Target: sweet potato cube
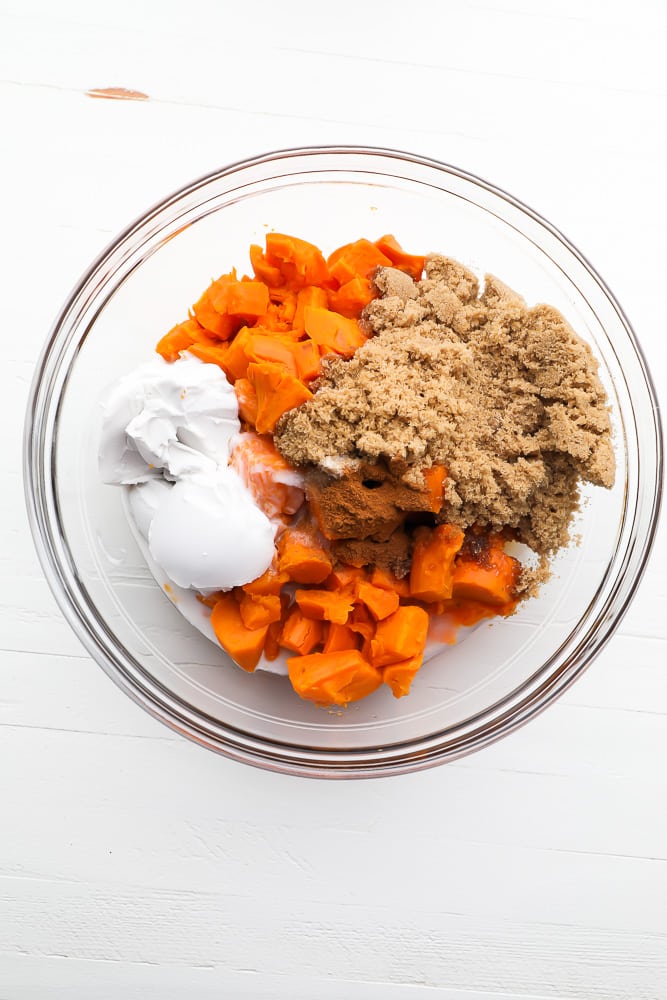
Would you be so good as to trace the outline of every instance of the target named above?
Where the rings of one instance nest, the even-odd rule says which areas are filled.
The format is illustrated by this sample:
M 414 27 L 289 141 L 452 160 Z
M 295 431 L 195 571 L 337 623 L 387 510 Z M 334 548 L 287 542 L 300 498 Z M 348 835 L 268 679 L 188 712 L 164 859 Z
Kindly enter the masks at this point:
M 294 529 L 285 531 L 280 537 L 277 545 L 279 570 L 287 576 L 292 581 L 303 584 L 318 584 L 324 582 L 331 572 L 331 560 L 324 550 L 319 546 L 304 532 Z
M 423 661 L 423 654 L 417 654 L 417 655 L 384 667 L 381 672 L 383 680 L 391 689 L 394 697 L 399 698 L 408 694 L 413 680 L 421 666 Z
M 336 353 L 344 357 L 350 357 L 366 341 L 367 337 L 361 330 L 358 323 L 355 319 L 350 319 L 330 310 L 319 307 L 307 306 L 304 311 L 304 320 L 306 332 L 318 346 L 328 352 Z
M 257 394 L 257 408 L 256 431 L 261 434 L 272 432 L 278 419 L 286 412 L 312 398 L 312 392 L 297 378 L 280 365 L 266 362 L 248 364 L 247 375 Z
M 376 621 L 385 619 L 399 607 L 399 597 L 398 592 L 374 586 L 371 582 L 361 581 L 357 585 L 356 591 L 358 599 L 368 608 L 371 615 Z
M 392 266 L 407 273 L 416 281 L 421 279 L 425 263 L 425 257 L 420 255 L 414 255 L 406 253 L 392 235 L 388 234 L 375 241 L 375 245 L 384 255 L 390 259 Z
M 389 617 L 377 623 L 375 635 L 371 642 L 371 661 L 375 667 L 382 667 L 423 654 L 429 623 L 429 615 L 424 609 L 416 605 L 401 606 Z
M 358 650 L 345 650 L 325 653 L 317 653 L 288 659 L 287 663 L 290 680 L 297 694 L 301 697 L 319 704 L 330 704 L 345 705 L 366 696 L 379 687 L 382 682 L 381 673 L 365 660 Z
M 289 612 L 280 634 L 280 645 L 302 655 L 308 655 L 323 641 L 324 627 L 323 622 L 304 615 L 299 606 L 293 606 Z
M 329 274 L 342 286 L 357 277 L 368 278 L 378 266 L 391 266 L 391 260 L 377 246 L 366 239 L 361 239 L 334 252 L 329 259 Z
M 359 641 L 358 636 L 348 625 L 331 622 L 325 625 L 326 631 L 322 651 L 325 652 L 330 652 L 354 649 L 358 648 Z
M 497 547 L 489 547 L 484 553 L 482 562 L 463 557 L 457 561 L 453 574 L 453 595 L 456 599 L 476 601 L 486 605 L 499 606 L 515 601 L 516 589 L 521 568 L 520 563 Z
M 256 595 L 245 592 L 241 595 L 239 602 L 239 609 L 242 621 L 248 629 L 258 629 L 280 620 L 281 616 L 281 603 L 279 595 Z
M 353 607 L 353 598 L 351 594 L 337 593 L 325 590 L 311 589 L 298 589 L 295 593 L 295 601 L 305 615 L 313 618 L 342 624 L 346 623 Z
M 232 593 L 226 593 L 218 600 L 211 612 L 211 624 L 221 645 L 233 660 L 246 671 L 253 672 L 262 654 L 268 626 L 253 629 L 246 626 L 242 619 L 239 604 Z
M 463 543 L 464 535 L 460 528 L 446 524 L 439 526 L 432 530 L 425 528 L 415 532 L 416 540 L 413 552 L 410 576 L 410 596 L 431 603 L 452 597 L 454 566 L 454 560 Z

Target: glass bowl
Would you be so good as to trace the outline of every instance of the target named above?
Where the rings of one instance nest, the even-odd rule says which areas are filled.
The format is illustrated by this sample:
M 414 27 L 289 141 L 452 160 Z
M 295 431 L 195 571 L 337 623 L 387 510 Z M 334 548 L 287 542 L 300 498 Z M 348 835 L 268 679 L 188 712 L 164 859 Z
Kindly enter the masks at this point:
M 406 153 L 372 148 L 332 147 L 281 151 L 224 167 L 160 202 L 118 236 L 85 273 L 58 316 L 39 361 L 28 406 L 25 441 L 25 483 L 30 520 L 43 568 L 62 610 L 84 645 L 114 681 L 155 717 L 204 746 L 241 761 L 285 772 L 323 777 L 353 777 L 407 772 L 456 758 L 491 743 L 539 713 L 582 673 L 612 634 L 635 591 L 649 552 L 659 511 L 662 447 L 656 400 L 647 368 L 631 327 L 611 292 L 585 259 L 554 227 L 508 194 L 457 168 Z M 412 252 L 439 251 L 456 258 L 480 273 L 492 272 L 532 303 L 545 301 L 557 307 L 594 350 L 612 407 L 617 476 L 613 490 L 587 488 L 575 529 L 581 541 L 557 556 L 551 581 L 512 617 L 478 626 L 423 666 L 408 697 L 395 701 L 387 687 L 344 710 L 325 710 L 298 699 L 284 677 L 241 671 L 182 617 L 148 571 L 123 512 L 121 490 L 101 483 L 97 467 L 101 393 L 113 380 L 149 359 L 160 336 L 183 316 L 209 280 L 234 265 L 248 271 L 248 246 L 263 242 L 267 229 L 295 233 L 328 251 L 361 235 L 374 239 L 390 231 Z

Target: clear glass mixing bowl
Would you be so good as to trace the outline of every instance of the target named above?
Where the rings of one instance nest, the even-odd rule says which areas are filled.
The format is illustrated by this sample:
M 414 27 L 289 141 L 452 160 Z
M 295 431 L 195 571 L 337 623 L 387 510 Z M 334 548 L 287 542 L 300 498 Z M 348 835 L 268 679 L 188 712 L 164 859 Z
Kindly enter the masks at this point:
M 452 759 L 489 744 L 540 712 L 581 674 L 612 634 L 636 589 L 651 545 L 660 503 L 662 444 L 655 394 L 637 340 L 613 295 L 586 260 L 556 229 L 514 198 L 474 176 L 432 160 L 390 150 L 338 147 L 281 151 L 225 167 L 165 199 L 119 235 L 87 271 L 57 317 L 37 368 L 28 408 L 25 441 L 25 482 L 30 521 L 43 567 L 61 609 L 88 650 L 114 681 L 154 716 L 199 743 L 238 760 L 285 772 L 324 777 L 352 777 L 406 772 Z M 99 481 L 97 462 L 101 393 L 112 381 L 149 358 L 159 337 L 181 318 L 209 280 L 234 265 L 247 271 L 249 243 L 262 243 L 267 229 L 292 232 L 328 250 L 364 234 L 372 239 L 390 231 L 413 252 L 438 251 L 455 257 L 480 273 L 492 272 L 532 302 L 547 302 L 559 308 L 596 354 L 612 407 L 618 473 L 613 490 L 587 489 L 576 529 L 582 541 L 557 557 L 553 579 L 512 618 L 481 625 L 422 667 L 409 697 L 396 701 L 386 687 L 344 711 L 323 710 L 300 700 L 283 677 L 243 673 L 183 619 L 148 572 L 123 514 L 120 491 Z

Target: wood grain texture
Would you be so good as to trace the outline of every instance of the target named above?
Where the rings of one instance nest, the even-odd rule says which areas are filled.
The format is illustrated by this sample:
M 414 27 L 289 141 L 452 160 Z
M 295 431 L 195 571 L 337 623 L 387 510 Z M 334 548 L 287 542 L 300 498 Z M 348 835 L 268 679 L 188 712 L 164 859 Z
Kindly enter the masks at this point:
M 21 485 L 22 420 L 30 379 L 53 316 L 86 266 L 120 228 L 176 187 L 227 162 L 274 148 L 337 142 L 400 147 L 457 164 L 511 191 L 557 224 L 589 257 L 614 290 L 636 328 L 662 399 L 667 389 L 663 312 L 667 82 L 663 54 L 667 9 L 659 0 L 602 3 L 598 0 L 427 0 L 413 10 L 391 0 L 378 7 L 341 0 L 334 11 L 298 0 L 221 6 L 216 0 L 92 5 L 81 0 L 5 0 L 0 5 L 0 151 L 3 175 L 2 295 L 5 355 L 0 410 L 7 456 L 0 507 L 0 1000 L 210 997 L 483 1000 L 663 1000 L 667 995 L 667 816 L 664 769 L 667 752 L 667 536 L 663 520 L 645 579 L 619 630 L 585 676 L 546 714 L 494 747 L 445 768 L 408 777 L 361 783 L 315 783 L 244 768 L 189 744 L 141 712 L 100 672 L 65 623 L 42 576 L 29 536 Z M 85 91 L 114 87 L 146 93 L 146 101 L 93 101 Z

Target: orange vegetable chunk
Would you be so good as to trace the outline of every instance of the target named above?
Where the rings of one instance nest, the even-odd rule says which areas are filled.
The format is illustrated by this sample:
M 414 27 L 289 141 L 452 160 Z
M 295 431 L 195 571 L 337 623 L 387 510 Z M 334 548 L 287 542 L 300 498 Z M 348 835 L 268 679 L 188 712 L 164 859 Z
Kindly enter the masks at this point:
M 368 609 L 375 621 L 385 619 L 399 607 L 399 596 L 396 591 L 376 587 L 371 582 L 361 581 L 357 585 L 356 592 L 359 599 Z
M 258 281 L 241 281 L 233 284 L 228 287 L 225 298 L 226 302 L 226 311 L 231 315 L 237 315 L 247 318 L 257 317 L 265 313 L 269 304 L 269 289 L 265 283 Z
M 364 604 L 356 603 L 347 620 L 348 627 L 354 632 L 362 637 L 365 641 L 369 641 L 375 634 L 376 628 L 376 622 L 374 617 Z
M 387 666 L 382 669 L 382 674 L 383 682 L 387 684 L 391 689 L 394 697 L 399 698 L 408 694 L 413 680 L 421 666 L 423 661 L 423 655 L 419 654 L 414 656 Z
M 322 621 L 305 616 L 298 606 L 293 606 L 288 615 L 282 629 L 280 637 L 280 645 L 302 655 L 310 654 L 322 641 L 324 632 L 324 626 Z
M 308 338 L 301 341 L 295 342 L 292 349 L 293 354 L 298 376 L 303 382 L 308 382 L 315 378 L 320 374 L 321 366 L 321 357 L 319 349 L 316 343 L 312 339 Z
M 318 704 L 329 704 L 344 705 L 365 697 L 380 686 L 382 679 L 380 672 L 365 660 L 358 650 L 344 650 L 324 653 L 315 653 L 305 656 L 289 658 L 287 662 L 290 680 L 297 694 L 302 698 L 313 701 Z
M 293 320 L 293 329 L 301 333 L 305 330 L 304 319 L 304 310 L 308 306 L 327 308 L 328 304 L 328 294 L 325 288 L 310 285 L 299 290 L 297 294 L 297 301 L 295 313 Z
M 306 332 L 319 346 L 327 351 L 337 353 L 344 357 L 350 357 L 366 341 L 367 337 L 361 330 L 356 320 L 347 318 L 333 311 L 319 307 L 307 306 L 304 311 L 304 319 Z
M 368 303 L 377 297 L 377 292 L 367 278 L 355 277 L 336 290 L 329 290 L 328 301 L 329 308 L 348 318 L 358 318 L 361 312 Z
M 391 616 L 377 623 L 375 636 L 371 641 L 371 661 L 375 667 L 382 667 L 423 654 L 429 623 L 429 615 L 424 609 L 416 605 L 405 605 L 399 607 Z
M 224 592 L 220 591 L 217 591 L 210 594 L 204 595 L 197 593 L 196 598 L 199 602 L 212 609 L 219 600 L 224 596 Z
M 283 338 L 275 334 L 265 334 L 259 331 L 252 331 L 244 346 L 244 351 L 249 360 L 255 362 L 265 361 L 282 365 L 293 374 L 297 375 L 297 366 L 293 349 L 295 345 L 293 340 L 289 338 Z
M 428 602 L 434 602 L 450 598 L 452 594 L 454 567 L 454 560 L 463 543 L 464 535 L 461 529 L 453 525 L 443 524 L 432 530 L 426 528 L 415 531 L 416 542 L 414 546 L 410 576 L 410 592 L 412 597 Z
M 232 593 L 226 593 L 218 600 L 211 612 L 211 624 L 221 645 L 233 660 L 246 671 L 253 672 L 262 654 L 268 626 L 253 629 L 247 627 L 243 621 L 238 603 Z
M 237 471 L 255 499 L 258 505 L 270 518 L 283 514 L 292 515 L 298 511 L 304 500 L 304 491 L 299 485 L 300 480 L 298 475 L 277 450 L 270 436 L 245 431 L 236 438 L 230 459 L 230 465 Z M 238 380 L 235 386 L 244 380 Z
M 442 507 L 444 496 L 444 484 L 447 477 L 447 471 L 445 467 L 441 465 L 435 465 L 423 471 L 429 503 L 428 510 L 434 513 L 439 513 Z
M 268 311 L 256 319 L 253 326 L 265 332 L 274 333 L 281 333 L 287 335 L 291 335 L 291 330 L 290 323 L 284 318 L 282 305 L 273 303 L 269 303 Z
M 328 589 L 342 589 L 351 585 L 355 586 L 358 581 L 368 578 L 366 572 L 363 568 L 341 563 L 337 563 L 332 571 L 327 583 Z
M 258 404 L 258 417 L 261 425 L 257 427 L 258 433 L 270 433 L 282 413 L 311 398 L 312 394 L 283 364 L 272 361 L 249 362 L 246 373 L 257 394 Z
M 312 398 L 312 393 L 298 378 L 287 371 L 282 365 L 266 362 L 248 364 L 247 376 L 254 387 L 257 395 L 257 410 L 256 429 L 260 434 L 272 432 L 278 419 L 286 412 Z
M 176 325 L 166 334 L 161 338 L 156 347 L 156 352 L 162 356 L 167 362 L 172 362 L 178 359 L 182 350 L 186 350 L 193 343 L 193 339 L 187 327 L 188 323 L 182 323 Z
M 297 296 L 295 291 L 281 285 L 276 288 L 269 288 L 270 301 L 265 312 L 256 318 L 255 325 L 262 328 L 266 331 L 277 332 L 282 332 L 288 335 L 293 339 L 297 339 L 298 335 L 292 330 L 292 326 L 296 309 Z
M 379 566 L 375 566 L 372 570 L 370 578 L 370 582 L 375 586 L 388 590 L 393 590 L 401 597 L 410 597 L 409 578 L 398 578 L 389 570 Z
M 232 271 L 222 275 L 211 283 L 208 289 L 208 297 L 211 304 L 216 311 L 221 314 L 225 314 L 228 312 L 227 305 L 227 292 L 229 287 L 237 283 L 236 269 L 232 269 Z
M 268 233 L 266 237 L 266 259 L 270 265 L 278 267 L 286 285 L 293 289 L 299 289 L 309 285 L 322 285 L 329 277 L 326 262 L 319 249 L 314 245 L 296 237 L 275 233 Z
M 518 582 L 521 566 L 518 561 L 504 552 L 501 547 L 491 546 L 483 552 L 479 561 L 464 557 L 457 561 L 453 575 L 453 597 L 459 600 L 468 600 L 480 602 L 487 605 L 501 606 L 516 601 L 516 587 Z
M 253 334 L 253 330 L 247 326 L 243 326 L 237 333 L 229 345 L 221 364 L 230 382 L 234 383 L 239 378 L 246 378 L 249 363 L 249 359 L 246 350 L 248 343 Z
M 387 234 L 374 242 L 376 246 L 391 262 L 392 266 L 407 273 L 416 281 L 421 279 L 425 263 L 425 257 L 418 255 L 412 255 L 405 252 L 400 245 L 392 235 Z
M 326 628 L 325 639 L 323 645 L 323 652 L 331 652 L 358 648 L 358 635 L 348 625 L 332 622 L 326 624 Z
M 284 532 L 280 537 L 277 544 L 279 570 L 294 582 L 304 584 L 318 584 L 324 582 L 330 574 L 332 565 L 328 554 L 305 532 L 298 529 L 291 529 Z
M 203 292 L 200 298 L 193 306 L 193 312 L 198 322 L 218 339 L 225 340 L 229 339 L 238 328 L 240 324 L 239 320 L 218 311 L 213 304 L 211 286 Z
M 211 333 L 203 328 L 196 319 L 190 318 L 181 325 L 189 332 L 194 343 L 209 346 L 216 346 L 222 350 L 226 350 L 226 345 L 220 343 L 219 338 L 214 337 Z
M 283 277 L 281 272 L 278 267 L 269 263 L 260 246 L 252 244 L 249 249 L 249 254 L 252 268 L 256 277 L 272 288 L 282 285 Z
M 244 378 L 238 378 L 234 384 L 234 389 L 237 399 L 240 418 L 247 423 L 254 427 L 256 422 L 257 414 L 257 398 L 255 390 L 250 381 Z
M 380 266 L 391 266 L 391 261 L 377 246 L 366 239 L 361 239 L 334 252 L 329 259 L 329 273 L 342 286 L 356 278 L 368 278 L 375 269 Z
M 263 654 L 266 660 L 270 662 L 276 660 L 280 653 L 280 636 L 282 628 L 282 621 L 272 622 L 268 627 L 265 642 Z
M 247 628 L 255 629 L 270 625 L 272 622 L 281 621 L 281 604 L 279 595 L 256 595 L 247 592 L 242 592 L 238 603 L 242 621 Z
M 313 589 L 298 589 L 295 593 L 295 600 L 304 615 L 317 619 L 343 624 L 347 622 L 353 607 L 353 596 L 344 592 L 337 593 L 325 590 Z
M 188 349 L 189 352 L 205 363 L 215 364 L 224 369 L 223 363 L 229 348 L 218 341 L 213 341 L 210 343 L 192 343 Z
M 272 564 L 262 575 L 255 580 L 243 585 L 241 589 L 246 593 L 263 596 L 266 595 L 279 595 L 282 587 L 284 583 L 288 582 L 288 578 L 287 574 L 280 572 L 275 564 Z

